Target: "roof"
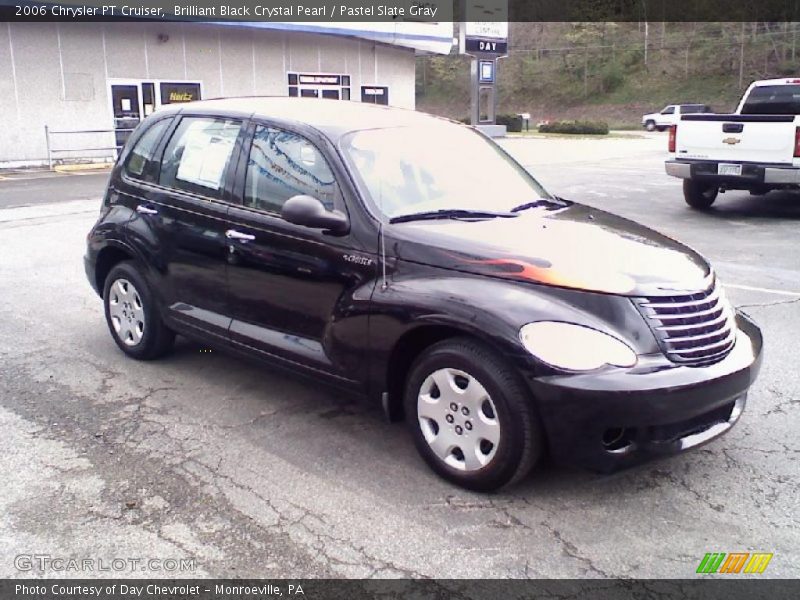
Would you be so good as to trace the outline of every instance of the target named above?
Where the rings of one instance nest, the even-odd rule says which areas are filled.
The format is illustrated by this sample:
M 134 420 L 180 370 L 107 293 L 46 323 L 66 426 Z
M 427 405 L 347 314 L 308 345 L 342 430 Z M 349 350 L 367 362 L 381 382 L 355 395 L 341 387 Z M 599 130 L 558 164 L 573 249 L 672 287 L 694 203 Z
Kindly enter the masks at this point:
M 354 22 L 331 21 L 309 22 L 244 21 L 234 19 L 226 21 L 219 21 L 214 24 L 222 25 L 294 32 L 302 32 L 316 34 L 353 37 L 412 49 L 418 52 L 427 52 L 441 54 L 450 54 L 453 45 L 454 27 L 452 21 L 398 20 L 394 21 Z M 446 4 L 441 2 L 439 7 L 444 12 Z M 442 18 L 452 18 L 452 12 L 450 14 Z
M 350 131 L 403 126 L 429 126 L 448 121 L 435 116 L 412 110 L 382 106 L 358 102 L 325 99 L 275 97 L 238 97 L 215 99 L 168 105 L 161 111 L 184 111 L 216 113 L 234 113 L 304 124 L 324 132 L 330 137 L 336 138 Z
M 800 78 L 779 78 L 777 79 L 759 80 L 752 83 L 753 86 L 760 87 L 764 86 L 787 85 L 795 85 L 800 83 Z

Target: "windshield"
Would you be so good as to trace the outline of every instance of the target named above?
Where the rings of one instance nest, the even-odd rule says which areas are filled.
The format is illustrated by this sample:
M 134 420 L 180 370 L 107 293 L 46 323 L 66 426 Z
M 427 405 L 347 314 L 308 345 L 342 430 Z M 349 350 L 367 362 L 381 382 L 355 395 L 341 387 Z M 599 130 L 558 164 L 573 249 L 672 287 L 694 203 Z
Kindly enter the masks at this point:
M 390 218 L 427 211 L 454 210 L 504 212 L 538 199 L 551 197 L 526 171 L 483 135 L 466 127 L 444 122 L 424 127 L 404 127 L 358 131 L 345 137 L 343 146 L 347 159 L 366 188 L 375 207 Z
M 747 98 L 741 110 L 741 114 L 748 115 L 795 115 L 800 114 L 800 85 L 778 85 L 776 86 L 761 86 L 753 88 Z

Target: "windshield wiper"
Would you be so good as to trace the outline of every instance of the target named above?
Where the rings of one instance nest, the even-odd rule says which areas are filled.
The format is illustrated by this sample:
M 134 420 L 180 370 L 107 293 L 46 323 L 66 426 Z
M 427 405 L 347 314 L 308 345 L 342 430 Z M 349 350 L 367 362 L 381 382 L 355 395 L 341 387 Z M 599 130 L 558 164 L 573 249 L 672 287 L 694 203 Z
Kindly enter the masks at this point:
M 450 219 L 481 219 L 504 218 L 513 218 L 518 216 L 512 212 L 495 212 L 479 210 L 461 209 L 441 209 L 437 210 L 406 214 L 397 216 L 390 219 L 390 223 L 398 223 L 421 220 Z
M 537 208 L 543 208 L 548 211 L 562 209 L 570 205 L 570 203 L 560 198 L 555 197 L 551 199 L 541 198 L 522 204 L 511 209 L 510 213 L 518 213 L 527 210 Z

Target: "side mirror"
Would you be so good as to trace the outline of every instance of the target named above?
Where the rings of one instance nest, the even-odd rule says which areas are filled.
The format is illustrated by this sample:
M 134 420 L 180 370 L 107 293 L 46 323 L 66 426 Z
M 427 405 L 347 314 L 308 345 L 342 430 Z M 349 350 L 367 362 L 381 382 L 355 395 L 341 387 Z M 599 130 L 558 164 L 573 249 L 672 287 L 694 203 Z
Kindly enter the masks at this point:
M 348 231 L 349 225 L 346 215 L 339 211 L 328 211 L 319 199 L 306 195 L 297 195 L 287 200 L 283 205 L 281 214 L 283 219 L 294 224 L 316 229 L 321 229 L 328 233 L 341 235 Z

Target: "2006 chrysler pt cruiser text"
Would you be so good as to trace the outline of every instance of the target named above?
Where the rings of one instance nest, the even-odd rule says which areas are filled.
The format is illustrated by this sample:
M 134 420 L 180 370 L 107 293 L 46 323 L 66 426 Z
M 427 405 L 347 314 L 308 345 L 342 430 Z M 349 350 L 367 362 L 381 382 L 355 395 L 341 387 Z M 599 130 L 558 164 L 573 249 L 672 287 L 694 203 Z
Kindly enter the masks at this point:
M 98 221 L 88 235 L 87 277 L 103 300 L 110 333 L 121 351 L 138 360 L 164 355 L 177 333 L 297 371 L 381 402 L 389 418 L 406 420 L 420 454 L 439 475 L 466 488 L 489 491 L 522 478 L 548 451 L 552 458 L 606 472 L 695 447 L 729 430 L 739 418 L 761 362 L 762 337 L 756 324 L 730 305 L 712 268 L 699 254 L 673 240 L 627 220 L 551 195 L 494 142 L 466 126 L 412 111 L 325 100 L 248 98 L 204 101 L 168 107 L 147 118 L 132 135 L 113 170 Z

